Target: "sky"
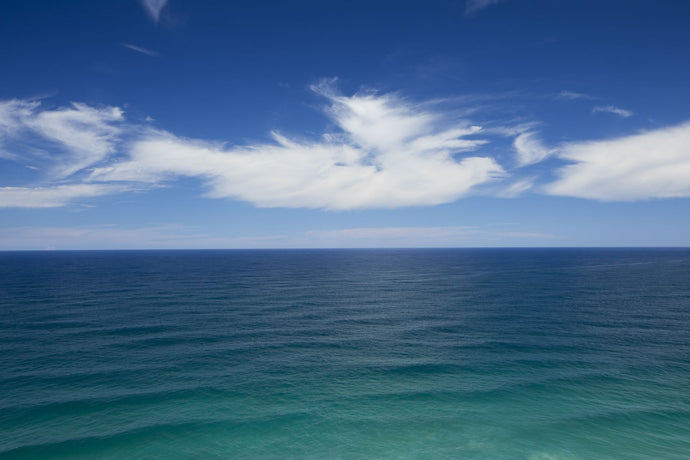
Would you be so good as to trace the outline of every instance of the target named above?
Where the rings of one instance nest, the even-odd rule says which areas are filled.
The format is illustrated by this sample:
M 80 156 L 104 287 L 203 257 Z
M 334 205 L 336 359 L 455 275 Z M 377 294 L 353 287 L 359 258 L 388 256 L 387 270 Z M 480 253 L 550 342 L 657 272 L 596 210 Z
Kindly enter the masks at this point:
M 593 0 L 267 1 L 111 0 L 62 2 L 27 0 L 0 3 L 0 250 L 221 248 L 690 246 L 690 3 L 677 1 Z

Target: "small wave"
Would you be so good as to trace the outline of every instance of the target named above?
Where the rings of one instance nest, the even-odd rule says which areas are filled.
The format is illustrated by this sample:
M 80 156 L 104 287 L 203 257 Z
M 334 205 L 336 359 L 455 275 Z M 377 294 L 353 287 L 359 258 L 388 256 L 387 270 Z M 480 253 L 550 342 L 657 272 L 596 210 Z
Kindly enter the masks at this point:
M 85 397 L 78 399 L 65 399 L 22 405 L 3 406 L 5 414 L 1 419 L 8 420 L 14 418 L 23 419 L 42 416 L 48 414 L 56 415 L 63 414 L 75 416 L 105 409 L 109 411 L 120 410 L 127 407 L 137 407 L 175 400 L 197 399 L 201 398 L 228 397 L 227 392 L 214 387 L 200 386 L 196 387 L 174 387 L 153 391 L 133 391 L 121 390 L 117 391 L 107 390 L 107 396 L 99 396 Z

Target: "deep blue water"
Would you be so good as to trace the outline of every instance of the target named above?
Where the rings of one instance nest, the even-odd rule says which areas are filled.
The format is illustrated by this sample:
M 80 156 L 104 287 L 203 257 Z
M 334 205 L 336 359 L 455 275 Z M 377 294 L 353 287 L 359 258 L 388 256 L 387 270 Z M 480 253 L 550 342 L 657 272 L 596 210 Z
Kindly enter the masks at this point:
M 436 250 L 0 252 L 0 458 L 396 458 L 561 459 L 687 459 L 690 455 L 690 249 L 528 249 Z

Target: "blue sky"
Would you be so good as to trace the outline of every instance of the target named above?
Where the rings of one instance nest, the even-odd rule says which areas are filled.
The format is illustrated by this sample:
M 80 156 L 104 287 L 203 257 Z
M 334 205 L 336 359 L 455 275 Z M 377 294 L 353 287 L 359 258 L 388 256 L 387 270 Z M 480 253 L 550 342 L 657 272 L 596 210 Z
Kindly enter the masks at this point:
M 689 246 L 690 238 L 690 3 L 674 1 L 490 0 L 389 1 L 375 2 L 120 0 L 54 2 L 29 0 L 0 4 L 0 249 L 376 247 L 595 246 Z

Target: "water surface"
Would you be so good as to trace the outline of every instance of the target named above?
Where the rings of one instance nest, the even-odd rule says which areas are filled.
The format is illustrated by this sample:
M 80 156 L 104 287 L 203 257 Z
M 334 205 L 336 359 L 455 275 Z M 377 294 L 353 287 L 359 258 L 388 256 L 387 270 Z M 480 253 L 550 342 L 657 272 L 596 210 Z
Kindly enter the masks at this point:
M 688 458 L 690 438 L 690 249 L 546 249 L 444 250 L 416 250 L 0 252 L 0 458 L 456 458 L 497 459 Z

